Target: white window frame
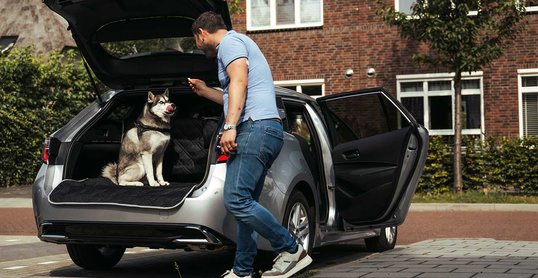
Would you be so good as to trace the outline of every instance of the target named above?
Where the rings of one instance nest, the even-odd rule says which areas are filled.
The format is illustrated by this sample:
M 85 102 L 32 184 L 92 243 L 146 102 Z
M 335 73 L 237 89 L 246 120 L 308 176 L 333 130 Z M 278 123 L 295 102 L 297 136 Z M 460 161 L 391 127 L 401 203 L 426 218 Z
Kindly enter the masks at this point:
M 429 131 L 429 135 L 454 135 L 455 117 L 455 101 L 454 84 L 453 79 L 455 75 L 454 73 L 437 73 L 433 74 L 422 74 L 400 75 L 396 75 L 397 87 L 397 98 L 400 102 L 402 98 L 411 97 L 423 97 L 423 107 L 424 113 L 423 117 L 424 121 L 424 125 Z M 452 104 L 452 129 L 430 129 L 429 104 L 428 98 L 432 96 L 451 96 Z M 480 95 L 480 107 L 481 121 L 480 128 L 466 129 L 461 130 L 463 135 L 479 135 L 482 137 L 484 134 L 485 123 L 484 116 L 484 100 L 483 71 L 476 71 L 478 72 L 462 73 L 462 80 L 475 79 L 480 79 L 480 89 L 462 89 L 462 96 L 467 95 Z M 427 85 L 429 81 L 450 81 L 451 85 L 451 90 L 435 91 L 427 91 Z M 417 92 L 401 92 L 401 82 L 423 82 L 423 91 Z
M 293 24 L 277 25 L 276 20 L 276 0 L 269 0 L 270 18 L 270 24 L 267 26 L 263 26 L 253 27 L 251 23 L 251 0 L 246 0 L 246 11 L 247 31 L 275 30 L 284 29 L 304 28 L 309 27 L 318 27 L 323 26 L 324 18 L 323 0 L 319 0 L 320 2 L 320 22 L 308 23 L 300 23 L 300 18 L 301 14 L 300 9 L 300 0 L 295 0 L 295 23 Z
M 302 93 L 302 86 L 322 85 L 321 86 L 321 95 L 310 96 L 314 98 L 320 97 L 325 95 L 325 83 L 324 79 L 305 79 L 303 80 L 288 80 L 274 81 L 274 85 L 283 87 L 296 86 L 296 91 L 300 93 Z
M 518 76 L 518 103 L 519 125 L 519 134 L 521 138 L 525 137 L 524 132 L 523 124 L 524 126 L 523 117 L 523 94 L 528 93 L 538 93 L 538 86 L 534 87 L 523 87 L 522 81 L 523 77 L 538 76 L 538 67 L 533 69 L 521 69 L 517 70 Z
M 538 5 L 536 6 L 525 7 L 526 12 L 534 12 L 538 11 Z M 399 4 L 400 0 L 394 0 L 395 8 L 396 11 L 399 11 Z M 478 12 L 476 11 L 469 11 L 469 14 L 467 15 L 473 16 L 478 14 Z
M 526 7 L 525 6 L 526 12 L 534 12 L 538 11 L 538 5 L 534 6 Z M 522 0 L 524 1 L 526 0 Z

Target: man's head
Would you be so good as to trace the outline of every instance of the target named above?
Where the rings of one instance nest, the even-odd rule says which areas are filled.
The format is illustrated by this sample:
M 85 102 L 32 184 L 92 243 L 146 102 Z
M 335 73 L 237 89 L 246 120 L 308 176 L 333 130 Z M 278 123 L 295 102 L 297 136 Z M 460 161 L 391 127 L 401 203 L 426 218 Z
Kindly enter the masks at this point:
M 224 21 L 220 15 L 210 11 L 202 13 L 193 23 L 192 26 L 192 31 L 196 41 L 196 45 L 199 49 L 203 50 L 207 57 L 216 57 L 216 47 L 220 41 L 218 38 L 217 33 L 228 30 Z

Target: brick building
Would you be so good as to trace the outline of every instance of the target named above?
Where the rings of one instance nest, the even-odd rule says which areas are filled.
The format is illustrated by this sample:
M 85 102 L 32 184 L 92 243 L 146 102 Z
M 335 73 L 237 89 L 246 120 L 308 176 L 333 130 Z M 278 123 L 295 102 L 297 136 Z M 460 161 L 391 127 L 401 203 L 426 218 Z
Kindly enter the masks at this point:
M 375 1 L 357 0 L 241 0 L 240 5 L 245 11 L 233 16 L 234 29 L 247 34 L 258 43 L 272 67 L 275 83 L 312 95 L 325 95 L 362 88 L 382 86 L 395 95 L 430 131 L 432 135 L 453 135 L 453 95 L 452 76 L 446 69 L 419 66 L 411 60 L 411 54 L 417 50 L 417 44 L 400 39 L 397 30 L 384 24 L 376 13 Z M 538 1 L 528 1 L 526 18 L 528 24 L 526 29 L 499 60 L 477 72 L 464 74 L 463 107 L 463 134 L 517 136 L 538 135 Z M 412 0 L 393 0 L 400 11 L 409 11 Z M 375 74 L 371 77 L 367 73 L 367 69 L 375 69 Z M 348 69 L 355 71 L 351 77 L 345 76 Z

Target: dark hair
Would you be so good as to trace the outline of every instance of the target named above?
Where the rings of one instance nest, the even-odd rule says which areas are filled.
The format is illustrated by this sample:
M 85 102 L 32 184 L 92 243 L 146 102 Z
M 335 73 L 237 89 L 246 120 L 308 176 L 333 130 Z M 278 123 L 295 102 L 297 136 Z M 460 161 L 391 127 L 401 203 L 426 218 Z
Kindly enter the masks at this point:
M 220 29 L 224 29 L 227 30 L 227 27 L 221 15 L 211 11 L 202 13 L 193 23 L 192 26 L 192 30 L 193 34 L 197 34 L 200 28 L 205 30 L 211 34 L 216 32 Z

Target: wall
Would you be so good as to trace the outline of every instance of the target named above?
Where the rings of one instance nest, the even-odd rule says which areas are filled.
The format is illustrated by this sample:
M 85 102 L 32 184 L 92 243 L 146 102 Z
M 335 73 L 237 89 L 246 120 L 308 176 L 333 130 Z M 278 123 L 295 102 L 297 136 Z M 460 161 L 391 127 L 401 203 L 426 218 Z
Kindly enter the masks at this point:
M 397 30 L 385 25 L 376 13 L 375 1 L 362 0 L 334 0 L 324 1 L 324 26 L 315 28 L 246 32 L 246 13 L 234 15 L 232 19 L 235 30 L 247 34 L 257 42 L 264 53 L 273 71 L 275 81 L 282 80 L 325 79 L 325 93 L 329 94 L 369 87 L 382 86 L 396 95 L 396 75 L 447 72 L 447 69 L 416 65 L 410 58 L 422 46 L 399 38 Z M 483 69 L 484 75 L 484 106 L 485 128 L 487 135 L 496 135 L 519 136 L 519 130 L 517 69 L 538 68 L 538 13 L 525 16 L 529 23 L 525 31 L 506 52 L 504 56 Z M 370 67 L 375 68 L 377 74 L 373 77 L 367 77 L 366 70 Z M 355 73 L 351 78 L 344 77 L 346 69 L 353 69 Z M 245 0 L 240 5 L 245 8 Z

